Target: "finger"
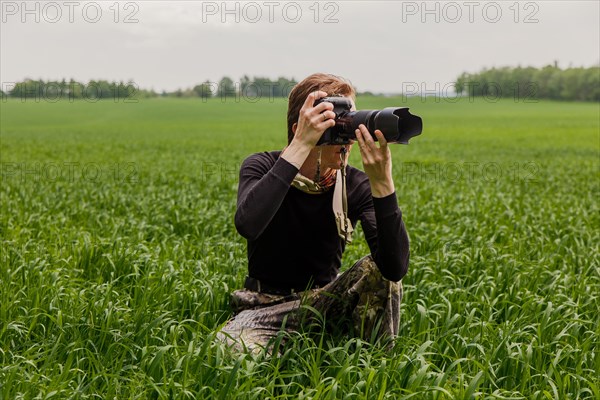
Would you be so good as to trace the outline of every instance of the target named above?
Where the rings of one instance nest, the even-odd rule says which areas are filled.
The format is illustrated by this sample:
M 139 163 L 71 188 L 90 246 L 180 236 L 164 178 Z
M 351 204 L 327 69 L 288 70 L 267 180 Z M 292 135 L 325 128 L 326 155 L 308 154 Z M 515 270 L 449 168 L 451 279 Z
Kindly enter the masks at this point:
M 386 139 L 382 132 L 379 130 L 375 130 L 375 135 L 378 140 L 380 144 L 380 148 L 386 148 L 388 144 Z
M 312 110 L 317 113 L 321 113 L 328 110 L 333 110 L 334 108 L 333 104 L 329 102 L 323 102 L 319 104 Z
M 369 163 L 371 159 L 370 152 L 368 147 L 365 142 L 365 140 L 362 132 L 360 129 L 356 129 L 355 132 L 359 146 L 359 148 L 363 162 L 364 163 Z
M 359 129 L 361 132 L 365 142 L 366 143 L 370 141 L 373 141 L 373 139 L 370 133 L 364 124 L 360 124 L 359 127 Z
M 360 129 L 365 142 L 365 146 L 370 150 L 376 151 L 377 150 L 377 146 L 376 146 L 374 141 L 373 138 L 364 124 L 360 124 L 359 129 Z
M 314 102 L 319 99 L 327 96 L 327 93 L 323 91 L 314 91 L 309 94 L 306 99 L 304 103 L 302 108 L 311 108 L 314 106 Z
M 356 129 L 355 132 L 356 137 L 359 144 L 359 147 L 361 151 L 361 153 L 364 146 L 365 146 L 364 139 L 363 137 L 360 129 Z
M 311 123 L 315 125 L 322 125 L 320 124 L 325 123 L 329 124 L 331 121 L 335 126 L 335 113 L 330 111 L 327 111 L 320 114 L 313 115 L 310 119 Z
M 326 130 L 326 129 L 334 127 L 336 123 L 334 119 L 326 119 L 318 124 L 318 128 L 321 129 Z
M 325 120 L 335 118 L 336 116 L 335 112 L 327 110 L 320 114 L 322 119 Z

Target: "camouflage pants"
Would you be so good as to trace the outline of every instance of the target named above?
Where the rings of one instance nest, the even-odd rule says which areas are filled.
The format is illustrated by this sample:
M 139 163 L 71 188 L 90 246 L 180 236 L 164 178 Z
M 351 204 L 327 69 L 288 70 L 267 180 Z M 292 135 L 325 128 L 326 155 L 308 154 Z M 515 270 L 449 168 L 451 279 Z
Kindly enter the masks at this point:
M 333 334 L 348 334 L 368 340 L 375 340 L 379 338 L 392 338 L 397 335 L 399 323 L 399 309 L 403 293 L 401 282 L 392 282 L 384 278 L 369 254 L 359 260 L 351 268 L 325 287 L 287 296 L 279 296 L 245 290 L 235 291 L 232 296 L 232 306 L 237 314 L 223 327 L 218 336 L 233 346 L 253 350 L 266 347 L 269 341 L 281 330 L 294 331 L 319 327 Z

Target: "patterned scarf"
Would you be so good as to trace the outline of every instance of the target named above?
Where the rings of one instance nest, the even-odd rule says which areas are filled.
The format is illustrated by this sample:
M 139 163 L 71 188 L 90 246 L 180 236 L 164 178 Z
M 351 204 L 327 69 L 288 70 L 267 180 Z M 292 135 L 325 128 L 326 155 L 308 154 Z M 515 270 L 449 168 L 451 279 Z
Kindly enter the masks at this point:
M 318 194 L 323 193 L 327 191 L 335 185 L 336 179 L 336 170 L 330 169 L 327 173 L 322 176 L 318 183 L 307 177 L 298 172 L 292 183 L 292 186 L 306 193 L 313 194 Z

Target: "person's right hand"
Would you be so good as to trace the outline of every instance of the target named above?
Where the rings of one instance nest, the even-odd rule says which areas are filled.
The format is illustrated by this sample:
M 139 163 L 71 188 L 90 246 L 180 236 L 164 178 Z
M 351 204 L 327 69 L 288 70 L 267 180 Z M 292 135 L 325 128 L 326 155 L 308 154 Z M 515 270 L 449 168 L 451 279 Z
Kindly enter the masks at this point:
M 309 94 L 299 112 L 299 117 L 294 135 L 293 143 L 295 141 L 300 144 L 307 146 L 311 149 L 315 147 L 325 130 L 335 126 L 335 113 L 332 111 L 334 107 L 332 103 L 326 102 L 322 102 L 315 107 L 314 104 L 316 100 L 327 96 L 327 93 L 323 91 L 316 91 Z

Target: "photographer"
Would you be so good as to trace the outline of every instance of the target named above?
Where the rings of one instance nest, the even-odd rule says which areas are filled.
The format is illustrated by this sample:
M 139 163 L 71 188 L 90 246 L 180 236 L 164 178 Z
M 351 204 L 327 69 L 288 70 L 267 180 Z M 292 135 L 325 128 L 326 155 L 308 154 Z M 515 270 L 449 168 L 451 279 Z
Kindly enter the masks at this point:
M 383 134 L 376 129 L 377 145 L 365 126 L 361 125 L 355 132 L 365 172 L 346 165 L 352 144 L 315 146 L 324 132 L 336 124 L 332 103 L 322 102 L 315 106 L 315 101 L 326 96 L 345 96 L 354 100 L 355 90 L 345 79 L 330 74 L 313 74 L 295 86 L 289 95 L 288 120 L 288 145 L 284 150 L 253 154 L 246 159 L 241 167 L 235 224 L 239 233 L 248 240 L 248 273 L 243 290 L 234 291 L 232 302 L 236 316 L 223 327 L 220 335 L 230 341 L 251 348 L 264 345 L 285 325 L 285 329 L 296 330 L 312 324 L 317 317 L 306 309 L 316 310 L 325 319 L 325 328 L 330 332 L 358 335 L 364 337 L 393 337 L 397 334 L 402 287 L 400 281 L 408 270 L 409 242 L 397 201 L 392 174 L 391 154 Z M 352 228 L 360 220 L 371 254 L 359 260 L 344 273 L 338 276 L 345 245 L 351 241 Z

